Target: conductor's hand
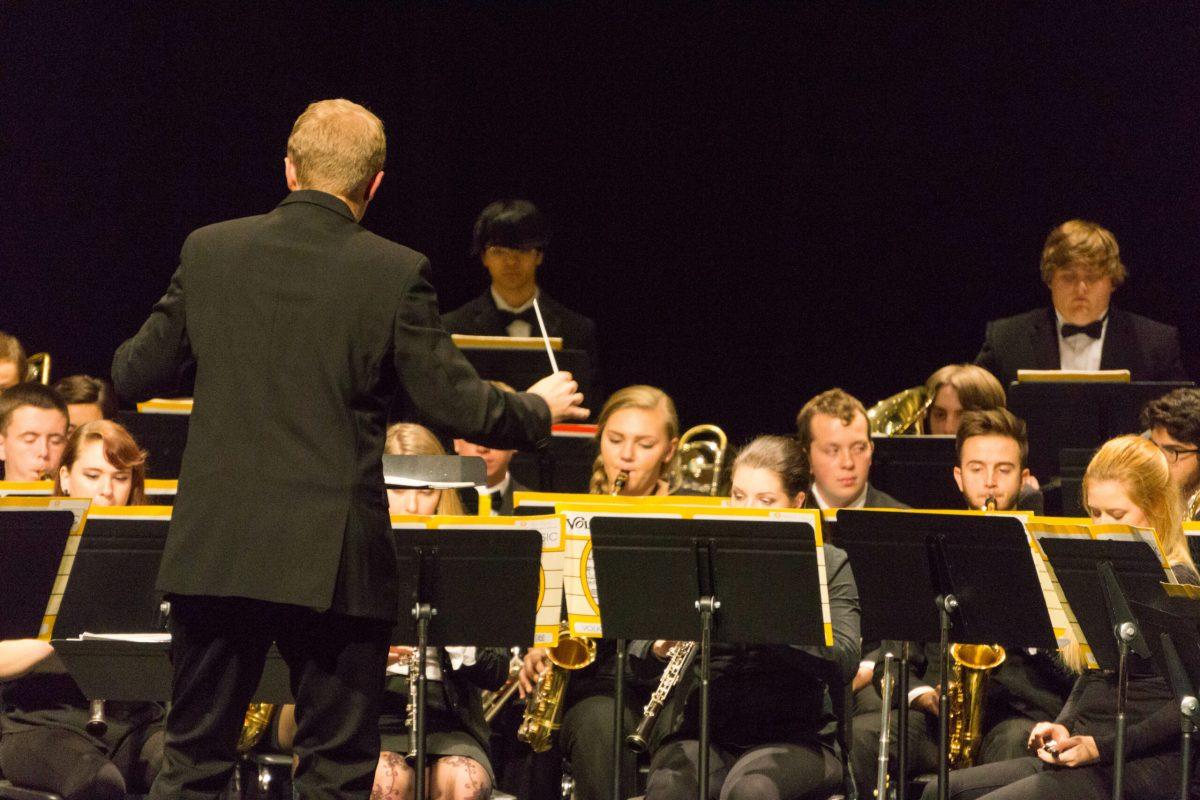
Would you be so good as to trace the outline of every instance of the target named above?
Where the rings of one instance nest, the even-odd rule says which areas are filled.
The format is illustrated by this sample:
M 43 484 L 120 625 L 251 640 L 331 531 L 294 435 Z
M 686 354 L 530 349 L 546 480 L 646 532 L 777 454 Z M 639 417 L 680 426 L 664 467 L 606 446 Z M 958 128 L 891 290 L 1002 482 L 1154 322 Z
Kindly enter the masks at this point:
M 530 649 L 524 657 L 521 668 L 518 674 L 519 691 L 521 698 L 527 697 L 532 691 L 540 676 L 552 666 L 546 654 L 546 648 L 535 647 Z
M 936 687 L 933 691 L 925 692 L 919 695 L 912 700 L 910 704 L 911 708 L 924 712 L 935 717 L 939 715 L 939 707 L 940 695 Z
M 553 423 L 587 420 L 590 410 L 582 407 L 583 396 L 578 390 L 578 386 L 569 372 L 560 371 L 540 380 L 529 388 L 528 392 L 540 396 L 549 406 Z
M 1053 754 L 1043 749 L 1050 742 L 1058 743 L 1070 737 L 1070 733 L 1064 725 L 1044 721 L 1038 723 L 1032 728 L 1026 747 L 1031 751 L 1035 751 L 1039 758 L 1050 763 L 1058 763 L 1057 759 L 1053 758 Z

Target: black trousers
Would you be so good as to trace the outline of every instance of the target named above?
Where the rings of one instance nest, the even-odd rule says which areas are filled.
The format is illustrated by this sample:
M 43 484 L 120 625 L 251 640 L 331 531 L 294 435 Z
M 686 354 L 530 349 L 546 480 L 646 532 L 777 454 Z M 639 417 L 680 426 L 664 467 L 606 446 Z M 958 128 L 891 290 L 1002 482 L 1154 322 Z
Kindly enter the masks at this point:
M 124 740 L 110 758 L 85 736 L 64 728 L 48 727 L 17 731 L 0 736 L 0 772 L 16 786 L 56 793 L 66 800 L 123 800 L 128 792 L 141 793 L 147 790 L 161 764 L 163 739 L 161 727 L 153 726 L 134 731 Z
M 817 744 L 805 745 L 780 743 L 760 745 L 737 754 L 710 745 L 709 776 L 709 800 L 823 800 L 842 787 L 842 768 L 840 759 L 833 748 Z M 672 741 L 659 748 L 651 761 L 645 800 L 692 800 L 698 794 L 699 741 L 687 739 Z
M 567 761 L 573 779 L 575 800 L 606 800 L 612 796 L 612 783 L 614 775 L 612 750 L 614 697 L 606 695 L 585 696 L 565 709 L 554 745 L 549 751 L 542 753 L 530 752 L 518 794 L 523 800 L 557 800 L 561 795 L 562 764 Z M 636 794 L 636 757 L 630 749 L 623 746 L 621 764 L 621 789 L 623 798 Z M 625 730 L 630 731 L 636 724 L 636 709 L 631 700 L 625 708 Z
M 249 599 L 175 595 L 171 599 L 172 660 L 174 669 L 171 708 L 167 716 L 164 765 L 150 793 L 153 799 L 214 800 L 226 788 L 235 764 L 236 744 L 247 706 L 260 679 L 269 647 L 274 641 L 289 668 L 291 690 L 296 700 L 297 731 L 293 751 L 299 759 L 294 781 L 299 795 L 307 800 L 369 797 L 380 746 L 378 723 L 386 666 L 389 623 Z
M 1058 800 L 1086 800 L 1109 797 L 1112 791 L 1110 765 L 1093 765 L 1071 768 L 1049 766 L 1035 757 L 1025 757 L 950 773 L 949 797 L 955 800 L 973 800 L 978 797 L 993 800 L 1036 800 L 1040 798 L 1054 798 Z M 1167 800 L 1178 796 L 1180 760 L 1178 751 L 1128 760 L 1125 766 L 1124 796 L 1130 800 Z M 921 800 L 930 800 L 937 795 L 937 781 L 932 781 L 924 790 Z

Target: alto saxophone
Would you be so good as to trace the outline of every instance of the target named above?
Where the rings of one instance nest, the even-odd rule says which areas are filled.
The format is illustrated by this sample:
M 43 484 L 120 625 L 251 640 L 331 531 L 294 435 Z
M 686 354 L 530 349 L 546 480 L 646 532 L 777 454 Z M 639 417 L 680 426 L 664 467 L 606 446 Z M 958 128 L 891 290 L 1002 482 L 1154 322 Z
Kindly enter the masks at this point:
M 668 662 L 659 683 L 643 711 L 643 715 L 633 732 L 626 736 L 625 743 L 632 750 L 637 753 L 647 752 L 650 737 L 659 714 L 667 698 L 689 668 L 696 652 L 696 641 L 676 642 L 668 652 Z
M 614 480 L 613 488 L 610 492 L 610 496 L 617 496 L 625 487 L 629 478 L 629 472 L 625 470 L 621 470 Z
M 949 730 L 948 757 L 951 769 L 960 769 L 973 766 L 982 740 L 984 710 L 989 673 L 1004 662 L 1006 655 L 1004 648 L 999 645 L 953 644 L 950 649 L 952 675 L 947 682 L 947 695 L 949 704 L 948 725 Z
M 571 671 L 581 669 L 594 662 L 596 655 L 596 645 L 594 640 L 567 636 L 567 624 L 563 622 L 560 629 L 560 637 L 556 646 L 547 649 L 547 656 L 552 666 L 540 675 L 532 693 L 528 699 L 523 719 L 517 734 L 518 740 L 528 743 L 534 752 L 544 752 L 551 747 L 553 734 L 560 728 L 566 685 Z

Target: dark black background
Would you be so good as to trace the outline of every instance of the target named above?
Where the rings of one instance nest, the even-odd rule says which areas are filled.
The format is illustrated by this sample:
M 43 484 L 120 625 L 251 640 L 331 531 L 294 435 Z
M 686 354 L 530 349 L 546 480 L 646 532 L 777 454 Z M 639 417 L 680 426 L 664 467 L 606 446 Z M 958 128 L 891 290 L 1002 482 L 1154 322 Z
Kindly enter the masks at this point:
M 557 234 L 541 278 L 549 293 L 598 321 L 608 387 L 643 381 L 660 385 L 676 397 L 685 425 L 715 421 L 738 435 L 790 430 L 795 411 L 813 393 L 837 384 L 870 402 L 922 380 L 941 364 L 974 358 L 986 321 L 1045 302 L 1037 264 L 1048 229 L 1071 216 L 1096 220 L 1116 232 L 1132 280 L 1116 297 L 1124 307 L 1181 326 L 1189 373 L 1200 371 L 1195 254 L 1200 243 L 1200 8 L 1193 4 L 1093 4 L 517 5 L 446 6 L 311 1 L 297 4 L 7 3 L 0 17 L 0 328 L 55 356 L 55 374 L 106 374 L 114 347 L 135 330 L 166 286 L 185 234 L 201 224 L 266 211 L 284 195 L 282 156 L 290 124 L 310 100 L 345 95 L 380 114 L 390 137 L 387 178 L 365 221 L 371 229 L 429 254 L 445 310 L 482 291 L 486 273 L 466 255 L 471 222 L 485 203 L 505 195 L 529 196 L 551 216 Z

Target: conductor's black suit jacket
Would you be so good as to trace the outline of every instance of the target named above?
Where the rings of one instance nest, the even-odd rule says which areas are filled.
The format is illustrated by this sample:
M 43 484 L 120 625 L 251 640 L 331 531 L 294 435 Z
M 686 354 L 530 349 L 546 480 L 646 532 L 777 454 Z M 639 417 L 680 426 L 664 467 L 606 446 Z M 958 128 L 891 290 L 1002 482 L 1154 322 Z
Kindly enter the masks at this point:
M 139 332 L 117 350 L 111 375 L 120 394 L 133 400 L 169 390 L 181 366 L 195 358 L 195 404 L 158 585 L 164 593 L 243 597 L 390 620 L 397 612 L 397 572 L 381 466 L 387 411 L 400 391 L 432 422 L 468 440 L 510 449 L 548 442 L 551 419 L 546 403 L 534 395 L 504 393 L 481 381 L 442 328 L 425 256 L 364 230 L 341 200 L 319 191 L 295 191 L 269 214 L 220 223 L 194 231 L 187 239 L 169 288 Z
M 1112 306 L 1102 349 L 1100 369 L 1129 369 L 1133 381 L 1180 381 L 1187 380 L 1181 358 L 1178 329 Z M 1016 380 L 1018 369 L 1056 370 L 1060 368 L 1057 321 L 1053 308 L 1042 308 L 1011 317 L 988 322 L 984 342 L 975 362 L 994 374 L 1004 386 Z

